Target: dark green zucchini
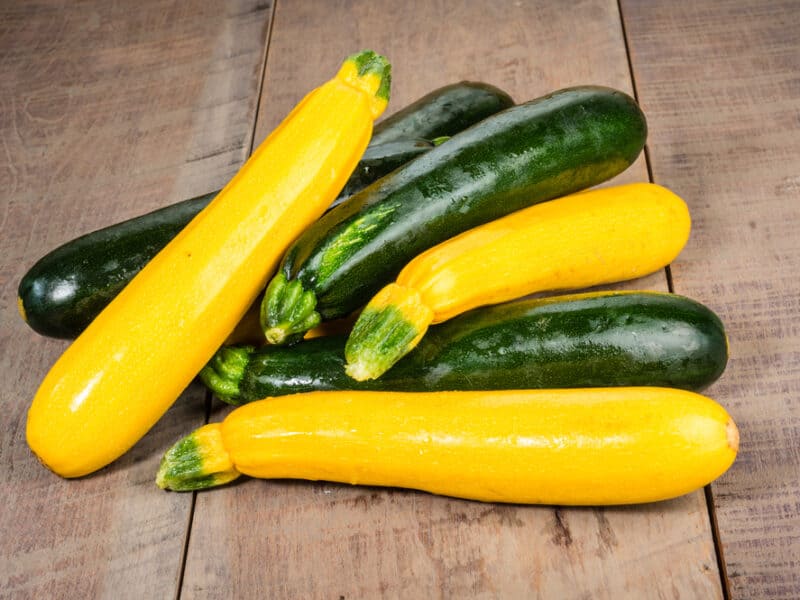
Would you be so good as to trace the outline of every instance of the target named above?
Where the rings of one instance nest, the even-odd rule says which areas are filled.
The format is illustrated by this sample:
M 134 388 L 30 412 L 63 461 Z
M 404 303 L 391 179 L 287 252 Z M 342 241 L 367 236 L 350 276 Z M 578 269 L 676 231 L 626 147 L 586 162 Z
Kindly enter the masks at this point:
M 33 329 L 42 335 L 69 339 L 77 336 L 144 265 L 179 232 L 218 192 L 212 192 L 82 236 L 57 248 L 39 260 L 21 280 L 18 290 L 18 303 L 22 316 Z M 375 126 L 373 138 L 361 161 L 334 205 L 350 195 L 429 149 L 432 143 L 415 138 L 424 138 L 427 131 L 439 136 L 454 133 L 507 106 L 511 101 L 504 92 L 483 84 L 465 82 L 437 90 Z M 413 118 L 419 111 L 421 118 Z
M 601 87 L 578 87 L 564 90 L 493 115 L 349 198 L 306 230 L 289 249 L 262 302 L 261 320 L 269 343 L 278 344 L 296 341 L 318 321 L 342 317 L 366 303 L 375 293 L 394 278 L 406 263 L 423 251 L 459 233 L 525 207 L 599 184 L 626 169 L 642 151 L 646 136 L 646 121 L 633 99 L 621 92 Z
M 557 388 L 574 387 L 657 386 L 701 390 L 720 377 L 727 363 L 727 341 L 721 321 L 708 307 L 687 298 L 671 294 L 644 292 L 598 292 L 541 299 L 530 299 L 477 309 L 431 328 L 418 346 L 379 379 L 359 382 L 345 375 L 344 336 L 314 338 L 290 347 L 228 347 L 220 350 L 199 376 L 214 393 L 229 404 L 241 404 L 266 397 L 318 390 L 384 390 L 417 391 Z
M 437 89 L 408 106 L 382 120 L 376 127 L 372 138 L 374 144 L 381 144 L 400 139 L 418 137 L 431 140 L 443 136 L 451 136 L 484 119 L 515 104 L 510 96 L 498 88 L 484 83 L 464 81 Z

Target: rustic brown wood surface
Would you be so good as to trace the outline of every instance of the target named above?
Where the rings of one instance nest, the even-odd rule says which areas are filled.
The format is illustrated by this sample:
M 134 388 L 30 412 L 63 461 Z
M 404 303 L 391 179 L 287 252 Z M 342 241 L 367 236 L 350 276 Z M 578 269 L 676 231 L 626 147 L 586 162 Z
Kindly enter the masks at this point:
M 92 0 L 81 3 L 0 3 L 0 370 L 4 384 L 0 405 L 0 597 L 105 598 L 341 597 L 800 598 L 798 339 L 798 236 L 800 181 L 800 12 L 795 2 L 617 2 L 603 0 L 522 2 L 313 0 L 109 3 Z M 523 101 L 571 84 L 594 83 L 637 93 L 650 122 L 649 165 L 654 180 L 682 194 L 692 209 L 694 233 L 672 271 L 674 291 L 700 299 L 719 312 L 729 328 L 732 357 L 728 373 L 708 392 L 731 410 L 743 433 L 739 461 L 706 495 L 702 491 L 662 504 L 608 509 L 577 509 L 488 505 L 412 492 L 321 483 L 249 481 L 196 496 L 159 492 L 152 482 L 161 452 L 173 441 L 205 420 L 204 393 L 193 386 L 133 451 L 102 472 L 78 481 L 62 481 L 37 464 L 24 442 L 25 412 L 38 383 L 67 343 L 41 338 L 24 326 L 16 311 L 16 285 L 40 255 L 77 235 L 182 199 L 219 188 L 305 92 L 330 77 L 345 54 L 367 46 L 389 55 L 395 75 L 390 112 L 441 85 L 465 79 L 488 81 Z M 616 181 L 648 180 L 648 166 L 642 158 Z M 666 276 L 658 274 L 623 287 L 667 290 Z M 215 403 L 210 418 L 218 421 L 227 411 Z
M 800 329 L 800 283 L 796 274 L 800 265 L 800 6 L 797 2 L 706 1 L 657 5 L 627 1 L 622 4 L 640 100 L 650 119 L 650 154 L 655 180 L 668 186 L 688 200 L 694 216 L 693 238 L 672 269 L 675 291 L 697 298 L 715 309 L 727 324 L 732 358 L 728 372 L 709 392 L 728 407 L 741 428 L 741 452 L 733 468 L 712 487 L 732 598 L 800 598 Z

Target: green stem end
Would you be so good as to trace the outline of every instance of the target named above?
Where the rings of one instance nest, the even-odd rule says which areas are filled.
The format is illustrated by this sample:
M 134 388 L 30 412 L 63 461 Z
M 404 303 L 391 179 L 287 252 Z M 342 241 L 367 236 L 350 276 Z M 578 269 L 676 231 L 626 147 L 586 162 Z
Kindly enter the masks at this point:
M 212 358 L 200 372 L 199 377 L 204 384 L 219 398 L 226 403 L 233 405 L 240 405 L 240 384 L 250 360 L 251 355 L 256 349 L 252 346 L 226 346 L 218 350 Z
M 372 75 L 380 79 L 380 83 L 374 95 L 388 102 L 391 84 L 391 66 L 388 60 L 383 56 L 371 50 L 363 50 L 348 57 L 345 62 L 352 62 L 356 68 L 356 71 L 359 77 L 364 77 L 368 75 Z
M 390 284 L 375 296 L 367 306 L 357 320 L 345 346 L 346 373 L 358 382 L 378 378 L 415 347 L 426 331 L 433 318 L 433 311 L 423 304 L 419 295 L 415 290 L 394 284 Z
M 299 280 L 288 281 L 282 271 L 273 278 L 268 287 L 261 305 L 260 319 L 261 325 L 268 343 L 275 345 L 287 345 L 300 341 L 305 333 L 321 323 L 321 315 L 315 310 L 317 300 L 313 291 L 305 290 Z
M 158 487 L 175 491 L 191 491 L 205 489 L 225 484 L 239 477 L 240 473 L 235 468 L 223 444 L 220 423 L 215 423 L 203 426 L 180 440 L 167 451 L 162 459 L 156 478 Z

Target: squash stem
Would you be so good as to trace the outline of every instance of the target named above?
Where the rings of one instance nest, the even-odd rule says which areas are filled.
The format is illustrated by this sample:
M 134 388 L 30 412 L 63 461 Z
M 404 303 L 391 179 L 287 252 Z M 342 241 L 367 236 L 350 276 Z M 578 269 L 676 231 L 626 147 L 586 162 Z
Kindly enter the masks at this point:
M 240 390 L 239 386 L 251 356 L 256 348 L 252 346 L 230 346 L 219 349 L 199 374 L 199 378 L 215 395 L 226 403 L 235 405 L 239 405 Z
M 370 301 L 356 322 L 345 347 L 346 371 L 349 376 L 358 381 L 378 378 L 417 345 L 433 319 L 433 311 L 424 304 L 419 293 L 412 288 L 401 286 L 393 283 L 385 287 Z
M 320 314 L 315 310 L 317 301 L 314 292 L 304 289 L 300 281 L 296 280 L 288 281 L 283 273 L 278 273 L 269 284 L 262 302 L 260 315 L 261 325 L 268 343 L 275 345 L 284 345 L 294 343 L 301 340 L 305 332 L 319 325 L 321 318 Z
M 156 484 L 162 489 L 177 491 L 190 491 L 204 489 L 225 484 L 240 476 L 224 446 L 222 436 L 220 422 L 201 427 L 180 440 L 167 451 L 162 459 L 156 478 Z
M 386 58 L 370 50 L 365 50 L 347 57 L 336 77 L 342 81 L 364 91 L 371 96 L 371 103 L 370 108 L 376 118 L 384 111 L 389 100 L 391 81 L 391 66 Z
M 348 57 L 344 63 L 337 76 L 343 80 L 369 93 L 373 94 L 376 100 L 382 102 L 381 112 L 388 102 L 391 83 L 391 65 L 385 57 L 370 50 L 364 50 Z

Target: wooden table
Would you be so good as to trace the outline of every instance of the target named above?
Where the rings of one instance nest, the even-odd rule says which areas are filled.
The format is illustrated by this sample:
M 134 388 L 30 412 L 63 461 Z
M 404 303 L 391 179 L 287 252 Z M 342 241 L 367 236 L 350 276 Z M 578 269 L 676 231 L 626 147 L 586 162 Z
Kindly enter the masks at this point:
M 800 598 L 800 203 L 800 4 L 796 1 L 558 1 L 310 0 L 10 2 L 0 2 L 0 291 L 2 393 L 0 463 L 0 598 L 434 598 Z M 161 454 L 172 441 L 207 420 L 205 392 L 194 384 L 134 450 L 105 470 L 79 481 L 63 481 L 40 466 L 25 444 L 25 414 L 37 386 L 66 343 L 42 338 L 27 328 L 16 313 L 16 285 L 35 260 L 57 245 L 91 230 L 222 186 L 303 93 L 331 76 L 343 56 L 366 46 L 387 54 L 394 64 L 393 109 L 445 84 L 467 79 L 491 82 L 523 101 L 566 86 L 590 83 L 612 86 L 636 95 L 651 124 L 647 153 L 617 181 L 654 181 L 672 188 L 689 203 L 695 226 L 688 246 L 668 271 L 627 286 L 688 294 L 712 307 L 728 325 L 731 359 L 725 376 L 707 392 L 729 409 L 741 428 L 741 452 L 733 468 L 709 488 L 662 504 L 606 509 L 487 505 L 412 492 L 357 488 L 323 483 L 250 481 L 198 495 L 160 492 L 152 481 Z M 225 411 L 214 403 L 209 418 L 217 421 Z

